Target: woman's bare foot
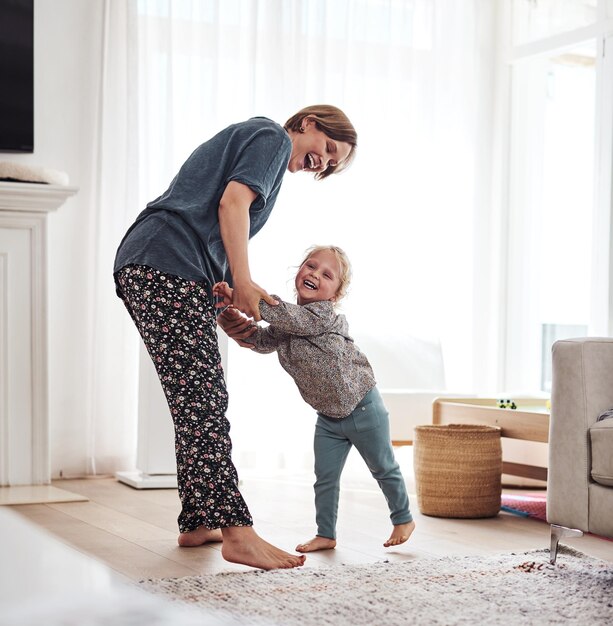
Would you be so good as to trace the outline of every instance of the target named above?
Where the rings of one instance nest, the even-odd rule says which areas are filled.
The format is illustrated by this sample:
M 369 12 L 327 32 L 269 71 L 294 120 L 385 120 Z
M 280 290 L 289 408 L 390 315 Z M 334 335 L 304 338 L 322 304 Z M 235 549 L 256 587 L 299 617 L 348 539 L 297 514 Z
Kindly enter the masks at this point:
M 306 543 L 300 544 L 296 547 L 296 551 L 304 553 L 321 550 L 333 549 L 336 545 L 336 540 L 328 538 L 319 536 L 317 536 Z
M 303 555 L 293 555 L 282 550 L 265 541 L 249 526 L 241 527 L 234 526 L 222 528 L 223 538 L 222 555 L 226 561 L 247 565 L 256 568 L 267 570 L 292 568 L 302 566 L 307 558 Z
M 415 528 L 415 521 L 410 522 L 405 524 L 394 525 L 392 533 L 390 537 L 383 545 L 387 547 L 399 545 L 407 541 Z
M 196 547 L 211 542 L 219 542 L 223 541 L 223 538 L 221 529 L 209 529 L 202 525 L 193 531 L 181 533 L 178 538 L 178 545 L 182 547 Z

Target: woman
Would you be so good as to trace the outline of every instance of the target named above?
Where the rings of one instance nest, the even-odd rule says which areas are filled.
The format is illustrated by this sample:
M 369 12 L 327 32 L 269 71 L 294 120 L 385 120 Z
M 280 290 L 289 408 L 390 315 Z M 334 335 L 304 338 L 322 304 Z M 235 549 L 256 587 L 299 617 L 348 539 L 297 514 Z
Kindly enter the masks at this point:
M 238 488 L 238 477 L 231 459 L 230 425 L 225 415 L 228 401 L 216 333 L 216 322 L 212 286 L 224 279 L 234 287 L 234 306 L 258 320 L 260 298 L 273 305 L 277 302 L 251 278 L 248 257 L 248 240 L 262 228 L 274 206 L 285 172 L 310 171 L 318 181 L 347 167 L 354 157 L 357 141 L 355 129 L 342 111 L 326 104 L 303 108 L 282 126 L 262 116 L 228 127 L 197 148 L 180 169 L 167 190 L 147 206 L 127 232 L 118 249 L 114 269 L 117 291 L 130 313 L 155 365 L 173 416 L 179 492 L 182 508 L 179 517 L 179 545 L 187 547 L 223 540 L 222 554 L 226 560 L 263 569 L 288 568 L 303 565 L 305 556 L 292 555 L 266 542 L 253 530 L 251 516 Z

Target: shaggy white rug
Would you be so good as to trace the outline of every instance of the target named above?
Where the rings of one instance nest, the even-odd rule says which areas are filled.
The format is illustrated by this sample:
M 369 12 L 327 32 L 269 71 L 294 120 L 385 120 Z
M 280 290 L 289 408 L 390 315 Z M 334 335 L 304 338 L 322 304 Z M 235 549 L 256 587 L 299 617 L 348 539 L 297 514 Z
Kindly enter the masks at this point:
M 400 563 L 380 562 L 368 565 L 234 573 L 141 581 L 139 587 L 206 610 L 220 610 L 237 623 L 244 624 L 314 625 L 389 626 L 415 624 L 453 625 L 533 624 L 539 626 L 549 624 L 613 624 L 613 564 L 590 557 L 561 545 L 556 565 L 550 566 L 548 549 L 489 557 L 420 558 Z

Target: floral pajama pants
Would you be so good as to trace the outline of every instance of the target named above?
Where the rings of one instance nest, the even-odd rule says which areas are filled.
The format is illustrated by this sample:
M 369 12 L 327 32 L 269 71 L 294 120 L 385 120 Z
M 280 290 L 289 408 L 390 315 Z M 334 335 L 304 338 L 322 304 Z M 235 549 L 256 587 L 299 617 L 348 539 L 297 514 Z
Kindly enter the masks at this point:
M 154 363 L 168 403 L 174 424 L 178 487 L 182 508 L 178 521 L 180 532 L 189 532 L 202 525 L 211 529 L 233 526 L 252 526 L 252 518 L 238 487 L 238 476 L 231 459 L 230 424 L 226 417 L 228 398 L 217 339 L 214 305 L 203 284 L 177 277 L 146 266 L 132 265 L 123 268 L 115 274 L 118 292 L 134 321 Z

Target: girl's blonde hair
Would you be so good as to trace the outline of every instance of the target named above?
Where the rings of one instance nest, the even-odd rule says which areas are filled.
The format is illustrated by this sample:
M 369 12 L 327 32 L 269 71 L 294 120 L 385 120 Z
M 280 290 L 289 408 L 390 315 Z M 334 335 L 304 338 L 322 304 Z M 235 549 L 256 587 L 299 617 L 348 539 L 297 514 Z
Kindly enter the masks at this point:
M 346 295 L 351 280 L 352 274 L 351 265 L 347 255 L 340 247 L 331 245 L 314 245 L 305 250 L 305 255 L 298 267 L 302 267 L 307 260 L 315 253 L 325 251 L 329 251 L 334 254 L 339 264 L 340 269 L 339 282 L 339 286 L 335 295 L 336 296 L 335 305 Z
M 357 145 L 357 133 L 353 125 L 343 111 L 335 106 L 322 104 L 305 107 L 288 119 L 284 126 L 286 131 L 300 132 L 301 127 L 305 118 L 310 118 L 315 122 L 316 128 L 326 134 L 330 139 L 350 144 L 350 151 L 348 157 L 338 165 L 330 165 L 322 172 L 315 173 L 315 180 L 321 180 L 348 167 L 354 158 Z

